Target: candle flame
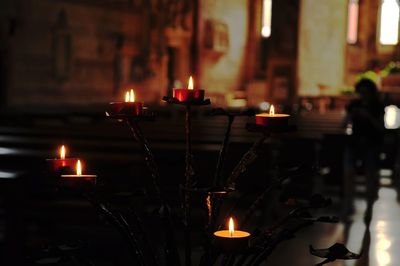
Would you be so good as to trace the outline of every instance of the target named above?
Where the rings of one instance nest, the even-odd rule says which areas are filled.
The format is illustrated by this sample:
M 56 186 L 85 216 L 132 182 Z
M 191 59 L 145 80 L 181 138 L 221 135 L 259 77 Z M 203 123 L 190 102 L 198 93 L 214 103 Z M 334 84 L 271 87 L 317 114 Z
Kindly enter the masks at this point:
M 229 222 L 229 232 L 231 237 L 233 237 L 234 233 L 234 223 L 232 217 L 230 217 Z
M 274 106 L 272 105 L 271 105 L 269 113 L 270 115 L 274 116 L 275 114 Z
M 133 89 L 131 89 L 130 94 L 130 102 L 135 102 L 135 95 Z
M 66 151 L 65 147 L 63 144 L 60 149 L 60 159 L 65 159 Z
M 135 95 L 133 89 L 130 89 L 132 90 L 126 92 L 125 97 L 125 102 L 135 102 Z
M 76 166 L 76 174 L 77 176 L 81 176 L 82 174 L 82 168 L 80 160 L 78 160 Z
M 193 80 L 192 76 L 190 76 L 188 84 L 188 88 L 189 90 L 193 90 L 194 88 Z

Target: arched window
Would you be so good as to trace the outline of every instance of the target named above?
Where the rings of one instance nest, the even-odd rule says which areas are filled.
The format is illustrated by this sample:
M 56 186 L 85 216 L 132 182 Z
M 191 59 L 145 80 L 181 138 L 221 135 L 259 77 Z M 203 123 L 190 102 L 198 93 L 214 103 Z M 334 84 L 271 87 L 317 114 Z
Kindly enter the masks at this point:
M 350 44 L 354 44 L 357 42 L 358 38 L 358 29 L 359 9 L 359 1 L 357 0 L 349 0 L 348 5 L 348 12 L 347 33 L 347 42 Z
M 379 40 L 380 44 L 385 45 L 395 45 L 398 43 L 399 19 L 399 15 L 400 9 L 398 0 L 382 0 L 380 9 L 379 24 Z

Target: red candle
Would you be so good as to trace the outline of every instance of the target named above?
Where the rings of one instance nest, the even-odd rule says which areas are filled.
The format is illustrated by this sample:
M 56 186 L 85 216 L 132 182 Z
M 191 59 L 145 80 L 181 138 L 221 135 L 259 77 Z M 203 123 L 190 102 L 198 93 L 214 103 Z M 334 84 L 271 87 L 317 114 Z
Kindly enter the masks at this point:
M 78 159 L 76 158 L 66 158 L 66 147 L 63 145 L 62 145 L 59 150 L 60 158 L 58 159 L 47 159 L 48 165 L 49 163 L 49 168 L 53 171 L 58 171 L 64 168 L 72 168 L 76 163 Z
M 188 86 L 188 88 L 174 88 L 173 91 L 173 98 L 175 98 L 179 101 L 181 102 L 194 101 L 203 101 L 204 99 L 204 94 L 205 94 L 204 90 L 198 89 L 194 89 L 193 80 L 193 79 L 190 75 Z
M 80 160 L 77 160 L 76 167 L 76 174 L 62 175 L 61 176 L 61 183 L 63 187 L 73 187 L 73 188 L 85 186 L 91 186 L 96 184 L 96 180 L 97 176 L 95 175 L 82 174 L 82 165 Z
M 138 116 L 142 115 L 143 109 L 143 103 L 135 101 L 135 95 L 133 90 L 131 89 L 130 91 L 126 92 L 125 101 L 126 102 L 112 102 L 110 103 L 111 113 L 113 115 L 121 115 L 121 114 L 125 115 L 129 115 Z
M 286 114 L 275 114 L 274 107 L 273 105 L 272 105 L 269 113 L 265 113 L 257 114 L 256 117 L 256 124 L 267 127 L 273 129 L 284 129 L 288 127 L 288 123 L 290 115 Z

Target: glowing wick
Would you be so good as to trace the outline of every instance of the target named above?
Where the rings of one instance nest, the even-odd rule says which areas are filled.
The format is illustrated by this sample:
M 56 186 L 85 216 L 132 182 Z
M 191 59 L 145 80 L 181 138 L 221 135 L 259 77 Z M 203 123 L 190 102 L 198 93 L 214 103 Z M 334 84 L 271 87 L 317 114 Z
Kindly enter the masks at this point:
M 189 90 L 193 90 L 194 86 L 193 84 L 193 80 L 192 76 L 190 76 L 188 84 L 188 88 Z
M 272 117 L 273 116 L 275 115 L 274 107 L 275 106 L 271 105 L 269 113 Z
M 234 223 L 232 217 L 231 217 L 229 221 L 229 233 L 232 238 L 234 234 Z
M 66 151 L 65 147 L 63 144 L 60 149 L 60 159 L 64 160 L 65 159 Z
M 81 176 L 82 174 L 82 168 L 80 160 L 78 160 L 76 166 L 76 174 L 77 176 Z

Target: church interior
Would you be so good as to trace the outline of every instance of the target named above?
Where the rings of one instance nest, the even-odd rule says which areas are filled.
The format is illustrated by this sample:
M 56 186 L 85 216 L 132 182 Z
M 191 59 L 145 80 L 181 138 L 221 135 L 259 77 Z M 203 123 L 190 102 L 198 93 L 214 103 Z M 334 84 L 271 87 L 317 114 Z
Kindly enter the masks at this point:
M 400 219 L 400 0 L 33 0 L 0 0 L 0 265 L 117 266 L 121 265 L 158 266 L 238 266 L 273 265 L 392 266 L 399 265 Z

